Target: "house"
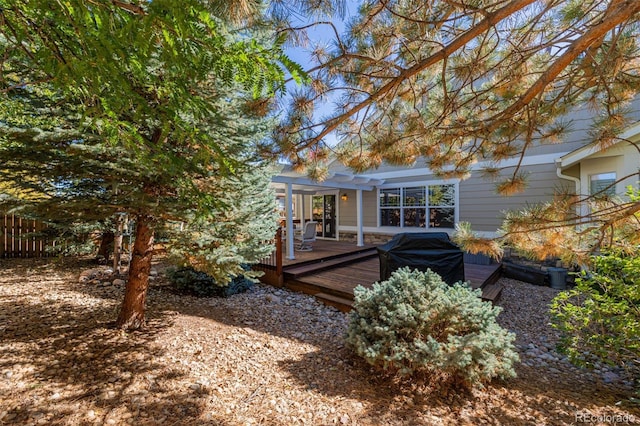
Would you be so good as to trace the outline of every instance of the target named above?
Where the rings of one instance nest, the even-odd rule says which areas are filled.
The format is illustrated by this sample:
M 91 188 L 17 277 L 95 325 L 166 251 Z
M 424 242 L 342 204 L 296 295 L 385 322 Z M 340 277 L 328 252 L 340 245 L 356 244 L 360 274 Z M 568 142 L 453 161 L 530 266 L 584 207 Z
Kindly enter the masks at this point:
M 593 112 L 586 108 L 576 111 L 569 117 L 571 124 L 570 129 L 561 143 L 533 146 L 522 160 L 516 158 L 499 163 L 501 173 L 508 174 L 520 162 L 520 169 L 528 175 L 528 188 L 522 193 L 506 197 L 496 194 L 494 183 L 481 175 L 482 164 L 477 164 L 468 179 L 441 180 L 419 160 L 411 167 L 384 166 L 362 174 L 355 174 L 338 162 L 331 163 L 329 176 L 324 182 L 316 182 L 285 167 L 272 181 L 278 192 L 279 202 L 287 221 L 286 231 L 291 235 L 295 222 L 317 221 L 317 238 L 351 241 L 357 244 L 386 242 L 393 234 L 401 232 L 453 231 L 456 223 L 469 221 L 473 230 L 484 236 L 494 236 L 501 225 L 505 211 L 521 209 L 528 204 L 549 201 L 556 189 L 563 188 L 570 192 L 585 195 L 599 191 L 617 181 L 610 191 L 623 197 L 627 185 L 638 185 L 640 178 L 640 102 L 635 102 L 632 115 L 637 122 L 621 133 L 617 142 L 606 149 L 590 143 L 589 131 L 594 118 Z M 289 259 L 294 259 L 293 241 L 288 239 L 286 252 Z

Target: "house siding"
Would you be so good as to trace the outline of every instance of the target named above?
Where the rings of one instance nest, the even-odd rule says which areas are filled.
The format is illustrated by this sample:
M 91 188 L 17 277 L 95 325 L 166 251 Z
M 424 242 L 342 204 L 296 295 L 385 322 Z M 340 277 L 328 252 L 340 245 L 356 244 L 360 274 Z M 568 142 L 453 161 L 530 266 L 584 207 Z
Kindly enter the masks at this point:
M 457 207 L 458 222 L 469 222 L 474 231 L 494 233 L 501 227 L 506 211 L 521 210 L 528 205 L 549 201 L 558 190 L 575 193 L 587 194 L 590 174 L 616 171 L 619 178 L 628 175 L 633 175 L 616 187 L 617 194 L 624 194 L 626 184 L 638 185 L 640 175 L 640 158 L 636 146 L 621 144 L 596 154 L 564 169 L 562 173 L 566 176 L 579 179 L 581 187 L 576 189 L 576 182 L 558 177 L 556 160 L 589 144 L 593 137 L 591 133 L 595 117 L 595 110 L 585 107 L 572 111 L 563 121 L 567 123 L 567 130 L 561 137 L 559 143 L 535 144 L 529 147 L 519 170 L 527 175 L 527 185 L 523 193 L 509 196 L 501 196 L 496 193 L 495 182 L 482 176 L 481 168 L 483 164 L 476 164 L 470 178 L 460 182 L 458 186 L 458 203 Z M 386 164 L 363 173 L 363 175 L 385 180 L 383 187 L 401 187 L 441 180 L 431 173 L 424 158 L 419 158 L 412 166 L 398 166 Z M 363 209 L 365 234 L 386 234 L 421 231 L 419 228 L 404 228 L 378 227 L 378 191 L 363 191 Z M 348 201 L 340 201 L 339 225 L 345 227 L 345 234 L 354 232 L 356 225 L 356 192 L 352 190 L 340 191 L 348 196 Z M 521 160 L 513 158 L 500 163 L 497 167 L 505 167 L 497 180 L 507 178 L 514 170 L 513 166 Z M 640 122 L 640 96 L 628 106 L 629 116 Z M 330 165 L 331 171 L 350 173 L 349 169 L 336 161 Z M 631 141 L 638 143 L 639 135 L 632 136 Z
M 520 168 L 523 172 L 528 174 L 527 181 L 527 187 L 523 193 L 509 196 L 503 196 L 496 194 L 495 183 L 483 178 L 478 172 L 474 172 L 470 178 L 459 183 L 460 199 L 459 221 L 470 222 L 474 231 L 494 232 L 500 227 L 504 218 L 504 212 L 510 210 L 519 210 L 527 205 L 551 200 L 556 189 L 563 188 L 571 193 L 575 193 L 575 186 L 572 182 L 559 178 L 556 174 L 555 164 L 541 164 L 532 166 L 527 166 Z M 508 171 L 501 172 L 501 177 L 508 177 Z
M 347 194 L 348 200 L 346 201 L 339 199 L 339 210 L 340 214 L 339 221 L 339 226 L 357 226 L 356 194 L 356 190 L 341 190 L 340 194 Z M 373 227 L 377 226 L 377 212 L 378 208 L 377 203 L 377 193 L 376 189 L 371 191 L 363 191 L 363 226 L 369 227 Z
M 528 175 L 526 190 L 522 193 L 509 196 L 501 196 L 496 193 L 495 182 L 483 177 L 480 172 L 473 172 L 470 178 L 459 183 L 459 202 L 458 209 L 459 221 L 470 222 L 473 230 L 494 233 L 501 226 L 505 211 L 522 209 L 526 205 L 550 200 L 557 189 L 561 188 L 575 194 L 575 186 L 573 182 L 561 179 L 557 176 L 555 163 L 529 166 L 524 166 L 520 169 Z M 376 190 L 373 191 L 363 191 L 363 226 L 371 232 L 389 233 L 391 228 L 378 228 L 378 214 L 379 210 Z M 357 226 L 356 209 L 356 190 L 341 190 L 340 194 L 347 194 L 348 201 L 340 200 L 339 216 L 339 226 L 350 228 Z M 384 187 L 397 185 L 402 186 L 409 184 L 427 183 L 436 179 L 431 174 L 419 177 L 413 176 L 405 178 L 396 178 L 385 181 Z M 411 232 L 420 230 L 416 228 L 393 228 L 391 232 Z M 502 179 L 508 177 L 510 171 L 506 170 L 501 175 Z
M 625 196 L 626 192 L 626 187 L 630 185 L 638 188 L 638 182 L 640 179 L 640 155 L 636 147 L 623 143 L 604 152 L 592 156 L 582 161 L 581 174 L 580 173 L 581 185 L 581 191 L 584 195 L 589 193 L 590 176 L 598 173 L 617 172 L 617 179 L 627 178 L 617 183 L 615 191 L 618 196 Z

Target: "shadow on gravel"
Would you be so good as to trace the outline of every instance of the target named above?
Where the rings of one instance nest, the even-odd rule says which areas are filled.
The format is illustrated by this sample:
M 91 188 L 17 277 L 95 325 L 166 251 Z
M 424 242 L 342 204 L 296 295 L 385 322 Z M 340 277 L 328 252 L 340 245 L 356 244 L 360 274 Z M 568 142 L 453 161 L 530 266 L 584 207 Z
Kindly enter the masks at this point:
M 65 297 L 64 291 L 57 291 L 55 282 L 68 278 L 68 274 L 61 278 L 56 272 L 57 268 L 50 265 L 44 275 L 38 268 L 45 268 L 46 263 L 21 260 L 10 261 L 2 260 L 0 264 L 0 285 L 3 295 L 0 299 L 0 424 L 129 424 L 142 425 L 171 424 L 226 425 L 223 416 L 202 418 L 202 400 L 207 398 L 206 388 L 170 388 L 171 381 L 184 376 L 183 372 L 159 361 L 164 349 L 153 342 L 157 335 L 172 323 L 161 313 L 156 313 L 144 330 L 127 334 L 112 327 L 118 304 L 98 299 L 83 306 L 70 302 L 71 296 Z M 25 292 L 13 295 L 9 292 L 11 286 L 23 286 Z M 31 286 L 33 281 L 39 288 L 35 290 L 24 286 Z M 40 299 L 38 293 L 47 294 Z
M 367 402 L 370 408 L 364 416 L 376 424 L 440 424 L 440 418 L 457 418 L 459 424 L 477 425 L 482 424 L 513 425 L 554 424 L 575 424 L 578 413 L 599 413 L 611 416 L 618 414 L 632 414 L 635 419 L 640 419 L 640 408 L 627 405 L 619 406 L 619 402 L 633 396 L 611 387 L 604 387 L 601 383 L 583 384 L 572 383 L 570 378 L 561 383 L 552 383 L 546 380 L 544 371 L 531 370 L 516 379 L 502 380 L 496 379 L 484 388 L 471 391 L 444 391 L 432 390 L 410 382 L 399 383 L 391 379 L 386 379 L 372 369 L 364 362 L 352 355 L 347 349 L 336 350 L 335 345 L 321 346 L 317 351 L 306 354 L 301 360 L 281 362 L 280 366 L 290 374 L 293 379 L 330 397 L 349 398 Z
M 484 388 L 465 393 L 430 391 L 417 391 L 415 386 L 397 383 L 380 377 L 365 363 L 343 346 L 344 323 L 330 318 L 317 322 L 317 303 L 285 305 L 264 300 L 264 296 L 256 297 L 255 305 L 249 310 L 209 299 L 204 303 L 179 303 L 175 307 L 181 314 L 199 316 L 229 325 L 253 330 L 313 345 L 318 349 L 304 355 L 301 359 L 283 361 L 278 364 L 294 381 L 313 391 L 327 396 L 362 401 L 368 408 L 361 414 L 352 416 L 351 420 L 359 419 L 374 424 L 438 424 L 440 417 L 459 419 L 461 424 L 507 424 L 512 425 L 549 424 L 574 424 L 577 412 L 604 413 L 610 415 L 627 411 L 640 419 L 640 411 L 636 408 L 625 406 L 618 408 L 616 403 L 631 396 L 601 382 L 581 383 L 568 376 L 564 382 L 552 383 L 546 379 L 544 370 L 518 368 L 521 377 L 505 381 L 497 380 Z M 313 334 L 303 332 L 311 324 L 314 330 Z M 293 309 L 298 310 L 301 315 L 288 315 Z M 252 297 L 250 293 L 233 297 Z M 336 313 L 335 317 L 340 318 L 341 314 Z
M 461 424 L 499 424 L 520 425 L 549 423 L 554 424 L 574 424 L 577 411 L 598 410 L 612 414 L 616 403 L 626 396 L 600 383 L 576 386 L 569 382 L 552 384 L 544 380 L 544 372 L 529 371 L 522 377 L 505 381 L 496 380 L 484 389 L 463 393 L 424 390 L 418 391 L 416 386 L 401 384 L 380 377 L 364 362 L 343 346 L 344 321 L 335 320 L 342 316 L 336 312 L 335 318 L 317 319 L 319 306 L 314 300 L 300 305 L 266 301 L 264 296 L 249 293 L 232 297 L 243 298 L 255 297 L 255 303 L 249 311 L 244 303 L 236 305 L 213 299 L 182 298 L 171 307 L 181 314 L 202 317 L 224 324 L 265 333 L 315 346 L 316 350 L 306 354 L 300 359 L 279 362 L 279 368 L 287 373 L 291 379 L 310 390 L 334 398 L 361 401 L 367 408 L 359 414 L 354 411 L 351 420 L 374 424 L 438 424 L 440 417 L 459 419 Z M 162 299 L 165 291 L 156 289 L 152 298 Z M 298 310 L 301 315 L 288 315 L 293 309 Z M 304 332 L 311 324 L 314 334 Z M 623 407 L 630 412 L 634 410 Z

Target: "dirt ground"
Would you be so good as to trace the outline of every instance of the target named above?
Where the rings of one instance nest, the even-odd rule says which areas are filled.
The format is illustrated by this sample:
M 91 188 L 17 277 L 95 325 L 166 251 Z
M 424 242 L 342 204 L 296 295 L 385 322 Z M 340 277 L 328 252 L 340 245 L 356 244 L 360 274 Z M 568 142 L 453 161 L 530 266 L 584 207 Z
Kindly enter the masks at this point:
M 599 374 L 541 361 L 532 362 L 530 341 L 540 335 L 552 336 L 543 305 L 553 296 L 547 289 L 508 283 L 503 298 L 505 325 L 517 333 L 523 361 L 517 368 L 518 378 L 505 381 L 496 380 L 484 388 L 464 393 L 441 393 L 395 383 L 379 377 L 343 347 L 343 336 L 347 316 L 321 304 L 311 297 L 257 284 L 249 292 L 224 299 L 177 296 L 167 289 L 160 264 L 147 300 L 148 326 L 142 331 L 128 333 L 112 328 L 123 292 L 122 286 L 104 282 L 79 282 L 79 273 L 93 266 L 84 261 L 0 260 L 0 424 L 20 424 L 251 425 L 255 424 L 278 425 L 484 425 L 640 424 L 640 407 L 628 403 L 633 390 L 617 381 L 607 383 Z M 524 300 L 522 292 L 542 292 L 540 297 Z

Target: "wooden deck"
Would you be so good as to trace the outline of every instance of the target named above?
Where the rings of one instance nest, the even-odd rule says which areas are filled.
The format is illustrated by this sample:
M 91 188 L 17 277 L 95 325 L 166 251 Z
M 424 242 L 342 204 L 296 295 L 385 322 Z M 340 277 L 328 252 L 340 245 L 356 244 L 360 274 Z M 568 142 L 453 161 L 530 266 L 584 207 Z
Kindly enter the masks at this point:
M 354 288 L 360 285 L 368 288 L 380 279 L 379 270 L 379 259 L 374 246 L 358 247 L 353 243 L 320 240 L 315 243 L 311 252 L 295 252 L 296 260 L 283 259 L 284 287 L 316 296 L 322 301 L 343 311 L 347 311 L 351 309 Z M 499 298 L 502 287 L 495 283 L 501 276 L 501 264 L 481 265 L 465 264 L 465 279 L 470 282 L 472 287 L 483 289 L 483 299 L 494 302 Z
M 357 247 L 355 243 L 343 242 L 332 240 L 316 240 L 313 244 L 313 251 L 294 251 L 295 259 L 288 259 L 285 254 L 283 258 L 283 263 L 284 267 L 321 260 L 337 256 L 359 252 L 363 250 L 375 248 L 375 245 L 366 245 L 362 247 Z M 287 245 L 286 244 L 283 240 L 283 245 Z
M 353 296 L 353 290 L 356 286 L 361 285 L 365 287 L 371 287 L 373 283 L 380 280 L 379 263 L 379 259 L 376 257 L 359 262 L 322 271 L 298 278 L 299 281 L 319 286 Z M 481 288 L 489 284 L 487 281 L 495 271 L 499 269 L 501 265 L 497 264 L 487 265 L 481 265 L 465 264 L 465 280 L 470 281 L 472 288 Z M 287 278 L 287 273 L 285 268 L 285 281 Z

